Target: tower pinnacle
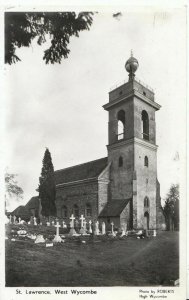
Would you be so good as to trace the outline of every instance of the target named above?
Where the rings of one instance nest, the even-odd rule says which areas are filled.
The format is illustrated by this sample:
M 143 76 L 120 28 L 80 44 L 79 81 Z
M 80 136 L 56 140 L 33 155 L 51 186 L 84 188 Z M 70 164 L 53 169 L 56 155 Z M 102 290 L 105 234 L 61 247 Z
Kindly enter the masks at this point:
M 138 69 L 139 65 L 138 61 L 137 59 L 133 57 L 133 52 L 131 49 L 131 57 L 126 61 L 125 66 L 126 71 L 129 73 L 129 81 L 134 79 L 136 70 Z

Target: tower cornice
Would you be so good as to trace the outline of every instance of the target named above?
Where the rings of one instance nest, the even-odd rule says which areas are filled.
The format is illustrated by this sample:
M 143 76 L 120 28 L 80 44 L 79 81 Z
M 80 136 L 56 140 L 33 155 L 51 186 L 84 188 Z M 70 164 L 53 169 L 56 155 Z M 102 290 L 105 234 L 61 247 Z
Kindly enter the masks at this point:
M 103 108 L 108 111 L 114 106 L 115 106 L 131 99 L 134 97 L 136 97 L 146 103 L 154 108 L 156 109 L 154 110 L 158 110 L 162 107 L 159 104 L 149 99 L 145 96 L 139 92 L 134 89 L 129 94 L 124 96 L 125 97 L 121 97 L 103 105 Z
M 158 145 L 153 144 L 148 141 L 146 141 L 142 139 L 136 138 L 138 137 L 133 137 L 133 138 L 126 140 L 121 140 L 116 142 L 112 144 L 107 145 L 107 148 L 108 150 L 120 148 L 122 146 L 128 145 L 130 144 L 134 144 L 132 145 L 136 144 L 141 145 L 147 148 L 152 150 L 157 151 Z

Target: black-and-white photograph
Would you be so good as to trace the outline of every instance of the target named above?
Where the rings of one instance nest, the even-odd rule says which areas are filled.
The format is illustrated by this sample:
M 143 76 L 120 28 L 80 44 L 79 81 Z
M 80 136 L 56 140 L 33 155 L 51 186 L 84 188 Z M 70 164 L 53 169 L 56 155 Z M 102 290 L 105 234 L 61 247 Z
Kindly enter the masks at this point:
M 115 7 L 86 9 L 77 7 L 70 9 L 21 9 L 7 8 L 4 13 L 4 35 L 5 156 L 5 287 L 87 287 L 139 287 L 151 287 L 168 288 L 173 291 L 186 285 L 182 273 L 185 262 L 181 260 L 183 240 L 182 230 L 184 223 L 181 213 L 185 206 L 185 199 L 186 91 L 186 7 L 168 7 L 126 6 L 121 9 Z M 139 297 L 145 297 L 145 291 L 141 290 Z

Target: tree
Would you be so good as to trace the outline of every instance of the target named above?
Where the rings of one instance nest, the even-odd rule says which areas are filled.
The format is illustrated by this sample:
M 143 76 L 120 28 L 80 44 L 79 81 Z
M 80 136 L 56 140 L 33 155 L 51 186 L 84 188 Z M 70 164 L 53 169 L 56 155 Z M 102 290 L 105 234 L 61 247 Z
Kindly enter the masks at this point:
M 22 47 L 29 47 L 33 39 L 37 38 L 38 46 L 46 42 L 47 37 L 50 37 L 51 45 L 46 51 L 45 49 L 43 59 L 47 63 L 60 63 L 63 57 L 67 58 L 70 51 L 67 46 L 70 42 L 70 37 L 74 36 L 79 37 L 79 32 L 85 30 L 89 30 L 93 20 L 93 12 L 81 12 L 77 14 L 73 12 L 7 12 L 5 14 L 5 63 L 11 64 L 20 61 L 20 59 L 16 54 L 16 49 Z
M 18 201 L 21 198 L 23 198 L 23 190 L 19 185 L 18 187 L 18 183 L 16 179 L 17 174 L 9 173 L 7 170 L 5 173 L 5 206 L 8 206 L 9 204 L 9 198 L 16 198 Z
M 51 155 L 47 147 L 44 154 L 44 157 L 42 162 L 42 166 L 41 175 L 39 179 L 39 185 L 37 191 L 39 192 L 39 196 L 41 203 L 42 208 L 41 212 L 43 216 L 55 216 L 56 214 L 56 208 L 55 204 L 56 192 L 55 182 L 54 173 L 54 168 L 52 162 Z
M 167 228 L 167 230 L 179 230 L 179 185 L 177 184 L 172 184 L 168 193 L 166 197 L 165 203 L 163 209 L 165 217 Z

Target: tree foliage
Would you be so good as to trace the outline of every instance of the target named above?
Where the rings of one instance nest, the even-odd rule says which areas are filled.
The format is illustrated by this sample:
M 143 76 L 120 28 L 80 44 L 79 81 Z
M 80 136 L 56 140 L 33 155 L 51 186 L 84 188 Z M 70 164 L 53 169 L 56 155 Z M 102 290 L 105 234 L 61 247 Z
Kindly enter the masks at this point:
M 163 209 L 166 221 L 167 229 L 170 230 L 178 230 L 179 228 L 179 185 L 177 184 L 172 184 L 168 193 L 166 197 L 165 202 Z
M 48 147 L 45 151 L 44 156 L 42 163 L 42 166 L 41 175 L 39 179 L 39 185 L 38 190 L 42 208 L 41 212 L 43 216 L 55 216 L 56 214 L 56 208 L 55 204 L 56 192 L 55 182 L 54 173 L 54 168 L 52 162 L 51 155 L 48 149 Z
M 85 30 L 89 30 L 93 20 L 93 12 L 81 12 L 77 14 L 73 12 L 7 12 L 5 14 L 5 63 L 11 64 L 21 60 L 16 53 L 16 49 L 22 47 L 29 47 L 33 39 L 36 38 L 39 45 L 46 42 L 47 36 L 50 38 L 51 46 L 47 49 L 44 52 L 43 60 L 47 63 L 60 63 L 63 58 L 67 58 L 70 51 L 67 46 L 70 42 L 70 37 L 74 36 L 79 37 L 79 32 Z
M 5 176 L 5 184 L 6 192 L 9 197 L 13 197 L 15 196 L 17 198 L 23 198 L 23 192 L 22 188 L 18 186 L 18 183 L 16 179 L 17 174 L 13 174 L 6 171 Z

